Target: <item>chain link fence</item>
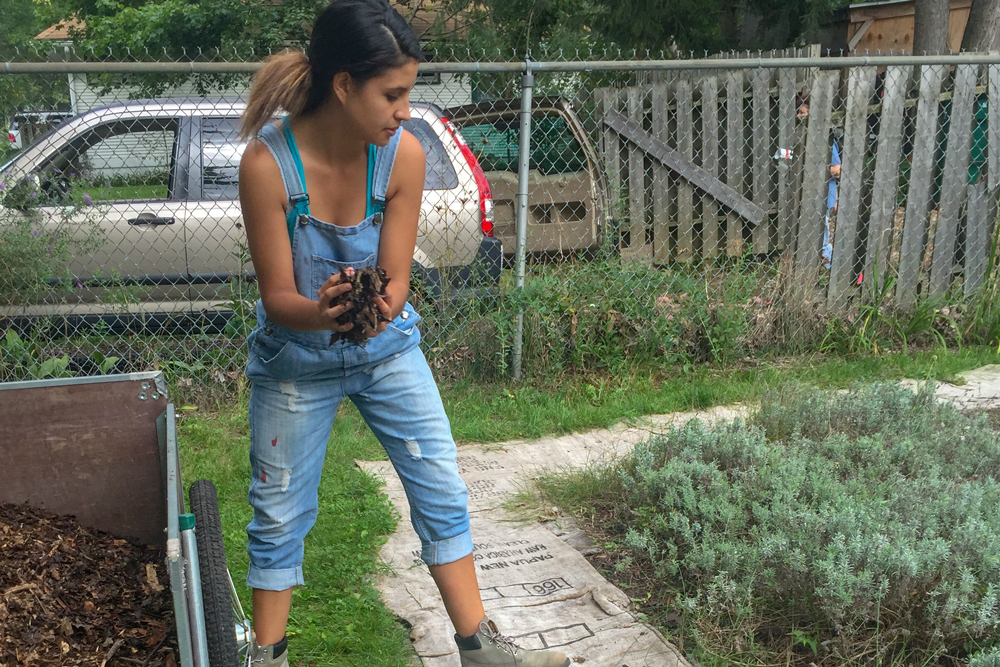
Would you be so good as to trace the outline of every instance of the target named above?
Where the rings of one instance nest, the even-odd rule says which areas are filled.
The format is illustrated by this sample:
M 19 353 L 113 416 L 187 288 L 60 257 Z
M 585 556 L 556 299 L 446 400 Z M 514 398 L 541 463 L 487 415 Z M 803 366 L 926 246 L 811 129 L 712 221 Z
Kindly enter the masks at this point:
M 438 51 L 421 67 L 406 128 L 421 140 L 428 158 L 410 301 L 422 316 L 423 347 L 439 374 L 490 380 L 652 363 L 730 362 L 751 355 L 846 348 L 902 349 L 920 343 L 976 342 L 997 345 L 1000 334 L 996 210 L 1000 147 L 1000 58 L 986 56 L 819 58 L 796 52 L 685 61 L 636 59 L 634 54 L 588 54 L 577 60 L 517 61 Z M 225 62 L 203 55 L 186 62 L 158 62 L 151 56 L 89 59 L 61 53 L 21 54 L 0 68 L 0 91 L 16 88 L 27 106 L 7 109 L 10 147 L 3 167 L 0 218 L 0 379 L 163 369 L 180 383 L 239 381 L 258 297 L 237 198 L 238 123 L 257 62 Z

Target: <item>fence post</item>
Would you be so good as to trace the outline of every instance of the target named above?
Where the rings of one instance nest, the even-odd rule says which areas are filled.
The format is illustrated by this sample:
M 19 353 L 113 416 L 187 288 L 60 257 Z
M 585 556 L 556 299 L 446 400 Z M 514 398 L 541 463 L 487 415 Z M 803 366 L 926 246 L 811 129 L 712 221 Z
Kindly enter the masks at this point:
M 520 295 L 524 287 L 525 279 L 528 191 L 530 154 L 532 94 L 533 88 L 533 74 L 531 68 L 531 61 L 526 59 L 524 73 L 522 77 L 522 94 L 520 114 L 519 159 L 516 223 L 515 268 L 516 272 L 516 292 Z M 512 368 L 513 380 L 521 380 L 524 324 L 523 304 L 519 304 L 516 322 L 516 330 L 513 351 Z

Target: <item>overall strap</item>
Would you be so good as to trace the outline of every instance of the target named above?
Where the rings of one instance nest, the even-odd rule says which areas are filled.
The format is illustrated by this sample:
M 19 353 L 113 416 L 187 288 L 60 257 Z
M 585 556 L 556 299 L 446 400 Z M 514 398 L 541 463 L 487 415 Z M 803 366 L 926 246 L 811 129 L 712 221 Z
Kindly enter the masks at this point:
M 371 208 L 369 214 L 376 213 L 380 214 L 384 211 L 387 191 L 402 132 L 398 130 L 386 146 L 377 148 L 373 167 L 370 157 L 369 168 L 370 176 L 369 181 L 370 195 L 368 199 Z
M 373 184 L 373 179 L 377 152 L 375 146 L 370 144 L 368 147 L 367 170 L 366 189 L 366 218 L 371 216 L 376 212 L 372 194 Z
M 269 123 L 258 133 L 258 138 L 271 152 L 278 164 L 290 205 L 286 214 L 286 218 L 290 241 L 293 237 L 296 223 L 301 216 L 310 216 L 309 197 L 306 191 L 304 171 L 295 139 L 287 115 L 282 121 L 281 128 Z M 384 211 L 386 193 L 399 142 L 400 132 L 390 139 L 389 145 L 380 148 L 370 145 L 368 150 L 366 200 L 366 217 L 376 214 L 380 214 Z
M 296 222 L 300 215 L 309 215 L 309 198 L 305 188 L 305 179 L 300 157 L 286 117 L 282 122 L 282 130 L 270 123 L 266 124 L 257 137 L 270 151 L 278 164 L 290 205 L 286 213 L 290 241 L 292 238 Z

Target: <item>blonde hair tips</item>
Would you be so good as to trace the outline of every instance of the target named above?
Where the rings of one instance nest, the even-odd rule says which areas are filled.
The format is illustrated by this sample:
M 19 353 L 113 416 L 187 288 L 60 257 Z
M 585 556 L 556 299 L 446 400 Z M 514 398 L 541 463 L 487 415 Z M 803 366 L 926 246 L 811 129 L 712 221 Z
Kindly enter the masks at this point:
M 281 109 L 294 117 L 300 114 L 306 105 L 311 85 L 311 70 L 309 61 L 305 53 L 295 50 L 290 50 L 272 56 L 267 59 L 254 78 L 247 106 L 242 116 L 240 135 L 242 139 L 248 139 L 256 135 L 265 124 Z

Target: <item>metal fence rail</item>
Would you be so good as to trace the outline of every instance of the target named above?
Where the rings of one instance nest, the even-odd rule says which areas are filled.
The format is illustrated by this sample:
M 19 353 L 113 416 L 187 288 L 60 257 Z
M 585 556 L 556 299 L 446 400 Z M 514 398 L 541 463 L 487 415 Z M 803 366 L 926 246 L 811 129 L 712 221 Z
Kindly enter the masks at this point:
M 834 320 L 845 323 L 873 302 L 888 313 L 976 298 L 996 280 L 996 211 L 1000 145 L 1000 56 L 770 57 L 640 60 L 430 62 L 421 66 L 409 130 L 423 142 L 428 158 L 411 299 L 423 318 L 424 348 L 440 372 L 494 377 L 531 375 L 650 359 L 685 363 L 729 360 L 764 350 L 816 348 Z M 4 166 L 0 220 L 0 378 L 166 367 L 179 378 L 238 379 L 257 298 L 236 191 L 239 115 L 258 62 L 51 61 L 23 58 L 0 65 L 0 78 L 34 92 L 33 107 L 15 115 L 11 134 L 27 143 L 59 122 L 26 112 L 61 110 L 76 115 Z M 503 242 L 503 258 L 491 256 L 484 241 L 491 234 Z

